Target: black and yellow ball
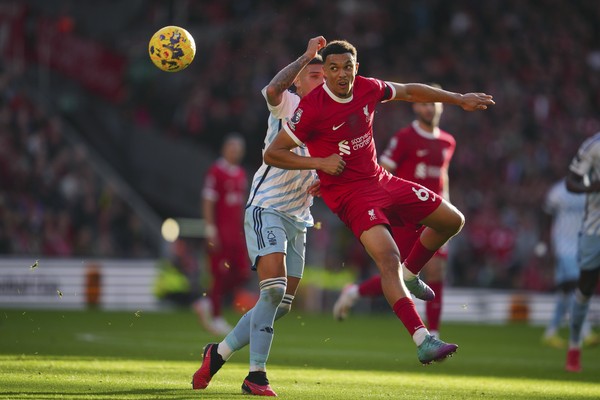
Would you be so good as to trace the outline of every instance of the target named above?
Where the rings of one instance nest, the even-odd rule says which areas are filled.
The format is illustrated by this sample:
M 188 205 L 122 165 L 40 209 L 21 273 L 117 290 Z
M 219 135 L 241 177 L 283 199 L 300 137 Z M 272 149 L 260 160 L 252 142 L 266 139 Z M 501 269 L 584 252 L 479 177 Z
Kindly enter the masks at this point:
M 178 26 L 167 26 L 158 30 L 150 39 L 148 51 L 151 59 L 155 66 L 164 71 L 169 72 L 177 72 L 182 70 L 189 66 L 195 57 L 196 48 L 194 39 L 188 31 Z

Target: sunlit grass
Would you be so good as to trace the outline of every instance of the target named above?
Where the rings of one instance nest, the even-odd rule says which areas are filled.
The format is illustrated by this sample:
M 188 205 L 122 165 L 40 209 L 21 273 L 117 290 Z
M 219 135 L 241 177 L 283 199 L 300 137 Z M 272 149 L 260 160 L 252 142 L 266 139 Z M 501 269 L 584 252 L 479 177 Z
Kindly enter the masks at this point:
M 456 356 L 446 362 L 424 367 L 418 363 L 414 346 L 397 321 L 389 316 L 355 316 L 343 323 L 337 323 L 328 316 L 312 316 L 294 313 L 276 325 L 276 335 L 269 363 L 269 379 L 280 397 L 289 399 L 600 399 L 600 348 L 586 349 L 583 356 L 584 371 L 580 375 L 563 371 L 565 351 L 540 347 L 541 328 L 518 325 L 500 326 L 445 324 L 444 334 L 461 345 Z M 190 377 L 198 367 L 203 344 L 216 340 L 202 332 L 191 312 L 154 313 L 94 312 L 0 311 L 0 399 L 188 399 L 201 398 L 224 399 L 240 398 L 242 382 L 247 373 L 248 350 L 239 351 L 219 372 L 206 390 L 199 392 L 191 390 Z

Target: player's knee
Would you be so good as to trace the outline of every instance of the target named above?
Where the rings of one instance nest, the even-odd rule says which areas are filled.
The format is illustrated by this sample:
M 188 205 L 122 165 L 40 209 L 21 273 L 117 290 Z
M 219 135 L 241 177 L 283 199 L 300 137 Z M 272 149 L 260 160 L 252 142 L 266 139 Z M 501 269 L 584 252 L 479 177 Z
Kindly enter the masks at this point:
M 463 213 L 459 210 L 455 208 L 454 224 L 454 228 L 455 230 L 454 235 L 458 234 L 462 229 L 465 223 L 465 217 Z
M 465 218 L 461 211 L 453 205 L 444 201 L 442 204 L 441 211 L 437 215 L 436 221 L 432 225 L 428 225 L 438 233 L 447 237 L 450 238 L 459 233 L 465 223 Z
M 264 280 L 260 282 L 260 297 L 265 301 L 271 304 L 276 307 L 279 306 L 283 299 L 285 294 L 287 284 L 287 280 L 284 276 L 280 278 L 273 278 Z
M 395 276 L 399 274 L 399 270 L 401 265 L 401 260 L 399 252 L 391 252 L 388 254 L 386 254 L 380 257 L 377 261 L 378 266 L 380 270 L 382 276 L 386 276 L 393 275 Z
M 401 272 L 400 273 L 401 265 L 400 254 L 392 253 L 380 259 L 380 260 L 377 264 L 382 279 L 388 280 L 392 279 L 396 279 L 400 276 Z

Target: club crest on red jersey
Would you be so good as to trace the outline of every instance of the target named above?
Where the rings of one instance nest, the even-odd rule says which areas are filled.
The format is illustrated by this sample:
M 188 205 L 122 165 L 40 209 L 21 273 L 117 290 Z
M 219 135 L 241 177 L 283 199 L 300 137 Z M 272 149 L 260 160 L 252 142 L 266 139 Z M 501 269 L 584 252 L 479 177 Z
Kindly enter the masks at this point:
M 288 126 L 293 130 L 295 130 L 295 125 L 300 121 L 303 111 L 301 108 L 298 108 L 295 112 L 291 119 L 288 122 Z

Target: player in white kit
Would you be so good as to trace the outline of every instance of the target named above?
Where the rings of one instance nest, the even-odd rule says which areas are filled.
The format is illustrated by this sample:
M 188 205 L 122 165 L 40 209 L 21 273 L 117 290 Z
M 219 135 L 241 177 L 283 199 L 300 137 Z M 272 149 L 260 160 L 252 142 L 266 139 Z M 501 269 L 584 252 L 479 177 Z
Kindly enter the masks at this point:
M 318 178 L 313 170 L 288 170 L 272 167 L 263 163 L 254 176 L 244 219 L 246 242 L 253 269 L 258 272 L 260 296 L 256 305 L 241 318 L 233 330 L 219 343 L 206 344 L 202 365 L 193 376 L 192 385 L 194 389 L 205 389 L 212 378 L 233 353 L 249 344 L 250 358 L 250 370 L 242 385 L 243 393 L 264 396 L 276 396 L 269 383 L 266 373 L 266 365 L 274 333 L 273 322 L 289 312 L 304 269 L 306 235 L 307 227 L 313 226 L 313 218 L 310 211 L 314 195 L 318 195 Z M 322 60 L 317 53 L 327 43 L 321 35 L 310 40 L 304 54 L 280 71 L 262 91 L 270 112 L 263 150 L 267 148 L 281 128 L 283 123 L 291 118 L 302 97 L 324 82 Z M 298 155 L 308 156 L 307 148 L 298 148 L 294 150 Z M 287 90 L 293 83 L 295 87 L 295 94 Z
M 579 270 L 577 259 L 578 237 L 585 209 L 585 195 L 568 192 L 564 178 L 552 185 L 546 196 L 544 210 L 551 218 L 550 239 L 550 244 L 555 266 L 554 280 L 558 292 L 554 311 L 542 338 L 542 343 L 549 346 L 559 348 L 565 347 L 565 341 L 559 336 L 558 332 L 564 319 L 571 307 L 579 275 Z M 597 336 L 592 333 L 590 325 L 587 321 L 583 328 L 584 343 L 591 343 L 597 340 Z
M 600 273 L 600 131 L 583 142 L 571 163 L 566 182 L 567 189 L 572 192 L 586 194 L 586 205 L 578 245 L 578 262 L 580 270 L 580 274 L 571 311 L 571 320 L 569 344 L 566 366 L 566 371 L 577 372 L 581 371 L 580 357 L 582 341 L 582 328 L 588 312 L 590 301 L 596 287 Z

